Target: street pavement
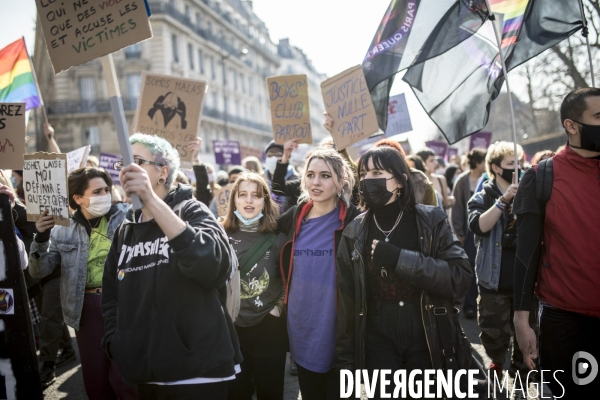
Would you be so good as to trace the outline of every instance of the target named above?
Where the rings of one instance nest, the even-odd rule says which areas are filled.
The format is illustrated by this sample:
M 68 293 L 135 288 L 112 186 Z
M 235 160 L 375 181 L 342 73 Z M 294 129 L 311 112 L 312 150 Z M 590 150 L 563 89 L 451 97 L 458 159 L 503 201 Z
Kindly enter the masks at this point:
M 78 361 L 72 363 L 57 370 L 57 379 L 55 383 L 45 390 L 45 399 L 50 400 L 67 399 L 71 400 L 87 399 L 82 378 L 81 367 Z M 460 322 L 468 337 L 477 353 L 477 357 L 484 366 L 489 366 L 490 360 L 486 355 L 479 339 L 479 329 L 475 319 L 467 319 L 461 314 Z M 285 385 L 285 400 L 300 400 L 301 396 L 299 392 L 297 377 L 289 374 L 289 358 L 286 366 Z M 502 393 L 498 393 L 497 400 L 519 400 L 525 398 L 518 396 L 523 393 L 519 391 L 512 392 L 513 386 L 512 381 L 509 377 L 509 388 Z M 539 399 L 534 386 L 530 385 L 530 390 L 528 399 Z M 74 338 L 74 331 L 70 329 L 74 345 L 77 352 L 76 342 Z M 506 366 L 510 366 L 510 361 L 507 356 Z M 362 400 L 366 400 L 367 398 L 363 391 Z M 545 391 L 546 399 L 548 397 Z

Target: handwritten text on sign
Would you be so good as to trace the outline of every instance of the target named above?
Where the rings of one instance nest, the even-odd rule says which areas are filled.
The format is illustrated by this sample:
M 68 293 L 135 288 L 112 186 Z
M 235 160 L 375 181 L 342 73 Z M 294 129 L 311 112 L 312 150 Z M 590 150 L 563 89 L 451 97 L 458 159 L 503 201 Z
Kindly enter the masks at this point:
M 371 98 L 361 66 L 355 66 L 321 83 L 321 87 L 326 110 L 334 121 L 334 126 L 332 135 L 337 148 L 341 150 L 346 148 L 353 144 L 362 140 L 379 131 L 376 116 Z
M 241 165 L 240 149 L 239 142 L 235 141 L 219 140 L 213 140 L 213 148 L 215 156 L 215 160 L 217 164 L 226 165 Z
M 230 185 L 224 186 L 220 189 L 214 191 L 214 195 L 217 207 L 219 217 L 226 217 L 227 211 L 229 205 L 229 201 L 231 190 L 234 185 Z
M 298 139 L 298 143 L 312 143 L 312 135 L 310 115 L 309 110 L 308 83 L 306 75 L 288 75 L 267 78 L 267 83 L 271 108 L 271 114 L 273 131 L 275 143 L 281 144 L 293 139 Z
M 143 0 L 36 0 L 38 13 L 42 26 L 52 64 L 56 73 L 100 57 L 152 37 L 152 33 L 145 5 Z
M 67 154 L 61 154 L 35 153 L 28 155 L 24 155 L 23 178 L 23 184 L 26 202 L 27 218 L 28 221 L 37 221 L 42 213 L 47 209 L 49 215 L 53 215 L 56 224 L 65 226 L 69 226 L 68 192 L 67 181 Z
M 133 133 L 138 132 L 159 136 L 167 140 L 178 152 L 182 162 L 189 161 L 190 157 L 187 149 L 188 143 L 197 136 L 207 84 L 205 81 L 194 80 L 171 76 L 148 73 L 144 71 L 142 75 L 142 89 L 133 123 Z
M 21 169 L 23 165 L 23 160 L 22 156 L 25 152 L 25 138 L 26 134 L 25 111 L 25 103 L 0 103 L 0 169 Z

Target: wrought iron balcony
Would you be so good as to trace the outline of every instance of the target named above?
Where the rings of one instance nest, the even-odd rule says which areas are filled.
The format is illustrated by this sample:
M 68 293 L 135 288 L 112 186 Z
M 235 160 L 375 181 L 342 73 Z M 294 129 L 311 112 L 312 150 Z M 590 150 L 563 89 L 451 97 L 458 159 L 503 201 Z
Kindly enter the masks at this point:
M 111 112 L 111 108 L 109 99 L 99 99 L 92 101 L 78 100 L 54 101 L 49 103 L 46 107 L 48 114 L 60 115 L 69 114 L 96 113 Z M 137 105 L 137 98 L 122 98 L 124 110 L 135 110 Z

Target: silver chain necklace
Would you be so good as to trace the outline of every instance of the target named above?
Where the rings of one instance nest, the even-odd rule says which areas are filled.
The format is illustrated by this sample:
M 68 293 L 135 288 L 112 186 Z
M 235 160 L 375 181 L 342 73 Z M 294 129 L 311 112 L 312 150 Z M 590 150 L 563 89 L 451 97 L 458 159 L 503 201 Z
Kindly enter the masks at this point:
M 380 232 L 384 234 L 385 238 L 385 242 L 389 242 L 389 237 L 396 227 L 397 227 L 401 220 L 403 215 L 403 210 L 399 215 L 395 223 L 392 228 L 388 231 L 384 231 L 379 225 L 378 223 L 375 215 L 373 216 L 376 227 L 378 228 Z

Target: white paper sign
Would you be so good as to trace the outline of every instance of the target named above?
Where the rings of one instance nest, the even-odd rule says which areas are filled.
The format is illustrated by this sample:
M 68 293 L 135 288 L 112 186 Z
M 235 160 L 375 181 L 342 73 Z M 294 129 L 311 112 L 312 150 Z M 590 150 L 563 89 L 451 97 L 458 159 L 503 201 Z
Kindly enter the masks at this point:
M 87 158 L 89 154 L 91 148 L 90 144 L 81 148 L 72 151 L 67 154 L 67 173 L 68 175 L 75 170 L 86 166 Z

